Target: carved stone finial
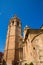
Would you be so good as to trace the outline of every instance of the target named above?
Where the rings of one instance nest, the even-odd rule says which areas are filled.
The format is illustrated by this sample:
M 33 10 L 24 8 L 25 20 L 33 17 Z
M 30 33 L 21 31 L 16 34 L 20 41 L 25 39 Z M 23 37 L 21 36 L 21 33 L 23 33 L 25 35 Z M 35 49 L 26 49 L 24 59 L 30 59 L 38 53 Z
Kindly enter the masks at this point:
M 41 29 L 43 29 L 43 23 L 41 26 Z
M 25 30 L 26 29 L 30 29 L 30 27 L 26 25 L 24 29 Z
M 18 18 L 16 14 L 15 13 L 14 18 Z

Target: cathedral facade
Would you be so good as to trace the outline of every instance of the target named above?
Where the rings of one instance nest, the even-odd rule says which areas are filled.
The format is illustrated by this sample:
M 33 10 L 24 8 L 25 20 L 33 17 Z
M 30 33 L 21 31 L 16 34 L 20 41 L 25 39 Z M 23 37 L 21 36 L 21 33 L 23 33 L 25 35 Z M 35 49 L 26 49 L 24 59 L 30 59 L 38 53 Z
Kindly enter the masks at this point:
M 24 30 L 24 31 L 23 35 L 24 33 L 24 36 L 22 36 L 22 32 L 21 23 L 20 19 L 18 17 L 14 16 L 10 21 L 8 26 L 8 30 L 7 34 L 5 47 L 4 51 L 4 55 L 3 59 L 5 63 L 5 64 L 10 65 L 25 65 L 27 63 L 28 64 L 32 62 L 33 64 L 34 65 L 43 65 L 43 26 L 39 29 L 30 29 L 27 25 Z

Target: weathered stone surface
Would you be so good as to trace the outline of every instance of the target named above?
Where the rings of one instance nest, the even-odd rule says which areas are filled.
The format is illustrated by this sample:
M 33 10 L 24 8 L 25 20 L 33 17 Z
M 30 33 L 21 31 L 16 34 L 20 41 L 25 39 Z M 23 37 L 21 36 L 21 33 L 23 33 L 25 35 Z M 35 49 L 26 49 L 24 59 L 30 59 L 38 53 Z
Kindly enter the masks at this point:
M 6 39 L 6 43 L 4 53 L 4 58 L 3 58 L 7 65 L 13 65 L 11 64 L 16 65 L 24 65 L 26 63 L 31 63 L 31 62 L 35 65 L 43 65 L 43 29 L 42 28 L 40 29 L 30 29 L 30 27 L 26 26 L 24 30 L 24 36 L 22 39 L 21 30 L 21 24 L 20 20 L 16 17 L 15 17 L 11 19 L 10 22 L 9 27 L 8 25 L 8 30 Z

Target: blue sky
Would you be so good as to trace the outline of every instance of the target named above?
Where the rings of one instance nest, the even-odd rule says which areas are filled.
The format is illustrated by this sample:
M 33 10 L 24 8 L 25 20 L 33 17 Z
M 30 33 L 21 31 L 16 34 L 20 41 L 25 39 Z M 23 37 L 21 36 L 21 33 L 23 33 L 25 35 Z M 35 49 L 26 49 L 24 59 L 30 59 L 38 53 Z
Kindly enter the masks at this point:
M 0 0 L 0 51 L 2 51 L 3 53 L 6 39 L 7 31 L 9 20 L 16 14 L 20 19 L 22 23 L 22 28 L 24 28 L 26 24 L 27 25 L 31 27 L 29 28 L 35 28 L 36 29 L 37 28 L 38 30 L 43 23 L 43 0 Z

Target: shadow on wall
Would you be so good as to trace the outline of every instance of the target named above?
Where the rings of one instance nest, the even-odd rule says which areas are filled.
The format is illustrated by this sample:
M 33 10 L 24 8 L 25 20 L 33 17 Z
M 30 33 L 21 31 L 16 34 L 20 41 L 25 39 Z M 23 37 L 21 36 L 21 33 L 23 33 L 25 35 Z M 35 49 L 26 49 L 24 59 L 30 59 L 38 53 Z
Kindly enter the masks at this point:
M 5 60 L 4 59 L 2 65 L 7 65 Z
M 18 65 L 18 62 L 16 62 L 12 61 L 12 65 Z
M 12 65 L 18 65 L 18 62 L 16 62 L 12 61 Z M 6 61 L 4 59 L 2 65 L 7 65 Z

